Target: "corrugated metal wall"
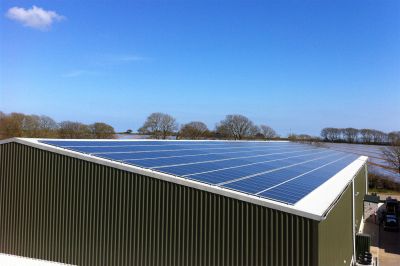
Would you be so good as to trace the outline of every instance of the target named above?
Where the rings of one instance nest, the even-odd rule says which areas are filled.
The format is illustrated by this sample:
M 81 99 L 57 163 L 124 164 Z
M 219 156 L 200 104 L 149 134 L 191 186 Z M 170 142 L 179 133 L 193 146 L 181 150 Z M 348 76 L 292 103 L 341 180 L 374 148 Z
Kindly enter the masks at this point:
M 358 231 L 360 226 L 364 210 L 363 211 L 364 205 L 363 203 L 365 194 L 366 194 L 366 171 L 365 167 L 362 167 L 354 180 L 355 201 L 355 216 L 356 232 Z
M 324 221 L 320 222 L 318 230 L 318 237 L 319 255 L 318 257 L 319 265 L 329 266 L 350 265 L 353 253 L 352 222 L 352 185 L 350 184 L 345 191 L 335 206 L 330 212 Z
M 199 190 L 53 153 L 15 143 L 0 145 L 0 252 L 81 265 L 315 265 L 317 261 L 317 223 L 312 220 Z

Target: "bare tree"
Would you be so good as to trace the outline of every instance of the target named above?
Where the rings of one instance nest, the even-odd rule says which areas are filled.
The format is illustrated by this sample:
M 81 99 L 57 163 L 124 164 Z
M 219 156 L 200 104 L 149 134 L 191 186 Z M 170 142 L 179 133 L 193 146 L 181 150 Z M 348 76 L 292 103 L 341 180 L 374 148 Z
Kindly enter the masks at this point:
M 397 170 L 400 175 L 400 142 L 397 143 L 395 143 L 396 145 L 392 144 L 394 145 L 382 149 L 382 152 L 386 161 L 393 167 Z
M 22 121 L 22 124 L 23 136 L 30 137 L 40 137 L 40 117 L 36 115 L 25 115 Z
M 381 131 L 377 130 L 372 130 L 372 132 L 373 142 L 377 144 L 381 144 L 387 142 L 387 136 L 388 138 L 387 134 Z
M 89 126 L 91 130 L 93 137 L 93 138 L 100 139 L 110 139 L 115 138 L 115 132 L 113 127 L 105 123 L 99 122 L 98 122 Z
M 50 117 L 42 115 L 41 116 L 35 115 L 27 115 L 20 113 L 5 114 L 0 111 L 0 138 L 20 137 L 51 138 L 57 137 L 62 138 L 109 138 L 114 136 L 114 129 L 110 126 L 104 123 L 96 123 L 90 126 L 77 122 L 65 121 L 58 124 Z
M 57 137 L 59 125 L 51 118 L 47 116 L 43 115 L 39 117 L 39 125 L 40 129 L 39 133 L 40 137 L 49 137 L 47 138 Z
M 320 134 L 322 138 L 326 141 L 330 141 L 329 128 L 324 128 L 322 129 Z
M 388 139 L 391 144 L 393 144 L 400 143 L 400 131 L 393 131 L 388 134 Z
M 373 139 L 372 130 L 370 129 L 362 129 L 361 128 L 360 133 L 362 137 L 362 141 L 367 144 L 371 143 L 372 139 Z
M 25 116 L 24 114 L 20 113 L 10 113 L 12 114 L 4 115 L 0 120 L 0 137 L 3 138 L 20 137 L 24 136 L 23 127 L 23 123 Z
M 249 133 L 247 137 L 253 139 L 255 139 L 263 137 L 263 136 L 260 131 L 261 131 L 260 127 L 256 125 L 254 125 L 254 126 L 250 128 Z
M 329 127 L 327 128 L 322 129 L 321 133 L 321 137 L 323 137 L 326 141 L 335 142 L 339 141 L 341 136 L 341 129 Z
M 7 137 L 6 134 L 5 129 L 6 121 L 7 117 L 6 114 L 0 111 L 0 139 L 2 139 Z
M 332 138 L 334 142 L 340 141 L 342 133 L 342 129 L 336 128 L 332 128 Z
M 161 113 L 152 113 L 146 120 L 144 124 L 138 131 L 143 134 L 151 134 L 153 137 L 158 138 L 166 139 L 167 137 L 168 136 L 172 134 L 177 130 L 178 126 L 175 118 L 167 114 Z
M 270 126 L 264 125 L 260 125 L 260 133 L 265 137 L 263 138 L 270 139 L 278 136 L 277 135 L 277 134 L 274 129 L 273 130 Z
M 196 121 L 194 121 L 183 125 L 179 133 L 179 137 L 189 139 L 201 139 L 207 137 L 209 131 L 206 125 L 202 122 Z
M 58 128 L 58 124 L 51 118 L 48 116 L 43 115 L 39 117 L 40 128 L 46 130 L 53 130 Z
M 223 136 L 237 140 L 240 140 L 247 137 L 253 137 L 258 132 L 257 128 L 252 121 L 248 118 L 242 115 L 236 115 L 227 115 L 226 118 L 219 123 L 216 130 L 219 133 Z
M 338 129 L 339 133 L 338 138 L 338 142 L 347 142 L 347 140 L 345 130 L 344 128 L 340 128 Z
M 343 134 L 343 135 L 345 139 L 348 143 L 353 143 L 357 141 L 358 137 L 358 133 L 359 133 L 358 129 L 352 128 L 346 128 L 342 130 Z
M 89 126 L 78 122 L 66 121 L 64 121 L 59 124 L 59 137 L 62 138 L 91 138 L 93 137 L 92 132 Z
M 360 142 L 360 141 L 367 144 L 371 143 L 378 144 L 386 144 L 391 142 L 398 137 L 400 138 L 400 132 L 392 132 L 388 134 L 378 130 L 370 129 L 361 129 L 361 130 L 353 128 L 324 128 L 321 132 L 321 137 L 326 141 L 337 142 L 341 141 L 351 143 Z

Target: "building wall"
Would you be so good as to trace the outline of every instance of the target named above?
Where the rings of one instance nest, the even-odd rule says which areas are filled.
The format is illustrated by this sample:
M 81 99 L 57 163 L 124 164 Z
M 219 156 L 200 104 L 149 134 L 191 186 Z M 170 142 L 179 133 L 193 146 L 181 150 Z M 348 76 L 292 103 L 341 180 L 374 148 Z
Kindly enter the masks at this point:
M 0 252 L 73 264 L 86 265 L 315 265 L 317 261 L 317 223 L 309 219 L 199 190 L 93 163 L 15 143 L 0 144 Z
M 349 184 L 345 191 L 339 199 L 336 205 L 328 214 L 325 220 L 319 223 L 318 230 L 318 240 L 319 252 L 318 259 L 319 265 L 349 265 L 351 261 L 353 253 L 352 222 L 352 210 L 353 206 L 352 191 L 352 184 Z M 365 192 L 365 167 L 362 167 L 354 179 L 354 190 L 356 195 L 358 191 L 358 196 L 354 196 L 355 215 L 357 229 L 363 212 L 363 200 Z
M 365 174 L 366 176 L 366 168 L 362 167 L 354 180 L 355 203 L 355 216 L 356 232 L 358 231 L 361 223 L 364 210 L 363 209 L 364 204 L 363 206 L 364 197 L 366 193 L 366 184 L 367 180 Z
M 319 255 L 318 257 L 319 265 L 331 266 L 344 265 L 350 265 L 353 251 L 352 226 L 352 188 L 350 184 L 342 195 L 337 204 L 330 212 L 325 220 L 319 223 L 318 230 Z

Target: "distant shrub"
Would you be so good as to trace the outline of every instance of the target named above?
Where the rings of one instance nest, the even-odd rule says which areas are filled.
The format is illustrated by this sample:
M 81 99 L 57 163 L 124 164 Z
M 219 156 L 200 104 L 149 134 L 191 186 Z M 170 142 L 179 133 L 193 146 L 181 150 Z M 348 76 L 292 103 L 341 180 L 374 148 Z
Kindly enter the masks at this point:
M 381 175 L 374 173 L 369 173 L 368 176 L 368 184 L 370 189 L 380 189 L 391 190 L 400 192 L 400 183 L 397 182 L 391 178 Z

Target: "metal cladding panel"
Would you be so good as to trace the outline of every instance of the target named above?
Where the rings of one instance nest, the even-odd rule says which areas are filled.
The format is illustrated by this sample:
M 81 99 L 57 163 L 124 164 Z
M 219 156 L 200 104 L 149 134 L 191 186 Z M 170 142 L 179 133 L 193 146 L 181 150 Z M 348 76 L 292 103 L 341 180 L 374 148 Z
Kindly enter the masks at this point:
M 317 265 L 317 222 L 309 219 L 204 191 L 156 179 L 15 143 L 0 144 L 0 252 L 79 265 Z
M 363 206 L 364 199 L 366 192 L 366 184 L 367 180 L 366 175 L 366 166 L 362 167 L 356 176 L 354 180 L 355 192 L 355 217 L 356 231 L 358 231 L 360 226 L 363 215 L 364 210 L 363 209 L 364 204 Z
M 350 265 L 353 253 L 352 222 L 352 186 L 350 183 L 345 191 L 339 199 L 334 208 L 329 213 L 326 219 L 319 223 L 318 228 L 318 247 L 319 251 L 318 260 L 318 265 L 323 265 L 325 266 Z

